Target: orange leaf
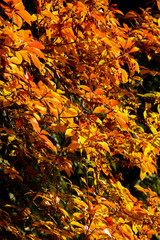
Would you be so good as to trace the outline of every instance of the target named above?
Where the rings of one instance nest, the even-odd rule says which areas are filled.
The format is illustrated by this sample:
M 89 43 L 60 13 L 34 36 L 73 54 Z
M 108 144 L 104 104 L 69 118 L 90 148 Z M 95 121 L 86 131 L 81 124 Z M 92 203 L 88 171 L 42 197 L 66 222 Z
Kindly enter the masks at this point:
M 150 237 L 151 238 L 154 233 L 156 236 L 156 232 L 154 230 L 150 230 L 148 231 L 147 232 L 148 237 Z
M 106 108 L 102 107 L 96 107 L 93 112 L 94 113 L 104 113 L 102 112 L 106 113 Z
M 14 22 L 18 27 L 20 29 L 21 28 L 23 23 L 22 19 L 19 15 L 15 14 L 13 14 L 13 18 Z
M 25 9 L 23 4 L 21 0 L 16 0 L 12 1 L 13 3 L 11 4 L 14 4 L 15 9 L 21 11 Z
M 104 94 L 104 93 L 103 89 L 98 88 L 98 89 L 95 90 L 94 94 L 96 95 L 100 95 Z
M 89 92 L 92 92 L 90 88 L 88 86 L 84 85 L 79 85 L 79 87 Z
M 47 131 L 43 130 L 42 129 L 41 134 L 49 135 L 49 133 Z
M 121 119 L 123 118 L 116 116 L 118 117 L 116 117 L 119 123 L 123 128 L 128 129 L 128 126 L 124 120 L 125 119 Z
M 42 11 L 41 10 L 41 14 L 49 18 L 54 18 L 54 16 L 51 12 L 46 9 Z
M 90 76 L 90 80 L 91 79 L 98 77 L 96 75 L 92 73 Z
M 126 239 L 130 240 L 134 240 L 134 239 L 133 235 L 129 232 L 124 230 L 123 228 L 119 227 L 120 228 L 123 235 L 124 237 L 125 235 Z
M 31 17 L 32 18 L 30 14 L 25 10 L 20 10 L 22 11 L 18 11 L 18 15 L 20 15 L 20 17 L 23 17 L 21 18 L 31 26 L 31 19 L 32 21 Z
M 34 64 L 39 70 L 40 72 L 41 68 L 41 63 L 37 57 L 35 55 L 31 54 L 30 55 L 32 60 Z
M 157 6 L 160 11 L 160 0 L 157 0 Z
M 41 129 L 39 126 L 38 122 L 37 121 L 34 117 L 29 117 L 29 121 L 32 125 L 33 129 L 38 133 L 40 133 Z
M 33 48 L 32 51 L 29 51 L 34 53 L 39 57 L 45 59 L 45 57 L 43 53 L 40 49 L 37 48 Z
M 46 101 L 45 101 L 48 107 L 51 114 L 57 118 L 58 118 L 58 110 L 57 109 L 52 107 L 51 104 Z
M 48 137 L 44 135 L 40 135 L 40 139 L 41 138 L 45 140 L 45 144 L 46 144 L 51 148 L 53 148 L 51 149 L 57 153 L 57 149 L 56 146 L 54 146 L 52 142 L 47 138 Z
M 122 112 L 119 112 L 116 114 L 126 122 L 128 122 L 128 118 L 127 114 L 126 114 Z
M 100 21 L 105 24 L 105 22 L 106 24 L 105 19 L 102 15 L 98 14 L 91 14 L 91 16 L 97 20 L 99 22 Z
M 37 41 L 32 41 L 34 42 L 30 42 L 27 46 L 36 48 L 40 49 L 44 49 L 45 48 L 42 43 L 41 43 Z
M 113 107 L 119 104 L 120 103 L 116 100 L 114 99 L 112 99 L 110 103 L 110 106 Z
M 125 49 L 130 48 L 134 43 L 134 37 L 131 37 L 127 39 L 127 42 L 125 46 Z
M 19 51 L 19 52 L 24 59 L 24 60 L 30 64 L 31 62 L 30 58 L 28 56 L 28 52 L 26 50 L 23 50 Z

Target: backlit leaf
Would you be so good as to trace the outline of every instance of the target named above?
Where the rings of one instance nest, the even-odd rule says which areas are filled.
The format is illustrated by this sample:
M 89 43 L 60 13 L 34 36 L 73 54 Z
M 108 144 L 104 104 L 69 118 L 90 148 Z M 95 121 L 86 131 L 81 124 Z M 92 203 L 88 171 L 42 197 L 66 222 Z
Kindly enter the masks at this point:
M 40 133 L 41 129 L 39 126 L 38 121 L 37 122 L 36 118 L 32 117 L 29 117 L 29 121 L 32 125 L 33 129 L 38 133 Z
M 32 60 L 34 64 L 39 70 L 40 72 L 41 70 L 41 63 L 37 57 L 33 54 L 30 54 Z
M 128 125 L 127 125 L 125 120 L 122 118 L 117 116 L 116 118 L 118 121 L 118 122 L 123 128 L 128 129 Z
M 47 144 L 53 151 L 57 153 L 57 149 L 56 146 L 54 146 L 52 142 L 47 138 L 48 137 L 44 135 L 40 135 L 40 139 L 41 138 L 45 140 L 45 144 Z
M 21 10 L 17 12 L 19 13 L 18 14 L 22 17 L 22 19 L 28 23 L 30 26 L 31 24 L 31 15 L 25 10 Z
M 40 49 L 44 49 L 45 48 L 42 43 L 41 43 L 37 41 L 33 41 L 31 42 L 26 46 L 31 47 L 32 47 Z

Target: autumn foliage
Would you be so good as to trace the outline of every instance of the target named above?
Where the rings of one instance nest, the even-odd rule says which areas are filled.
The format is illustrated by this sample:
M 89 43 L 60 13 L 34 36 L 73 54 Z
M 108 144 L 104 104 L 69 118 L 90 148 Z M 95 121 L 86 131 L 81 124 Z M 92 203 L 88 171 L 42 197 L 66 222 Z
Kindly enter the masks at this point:
M 39 0 L 35 1 L 37 13 L 31 15 L 26 10 L 21 0 L 4 0 L 0 4 L 1 8 L 0 25 L 0 110 L 1 116 L 0 133 L 0 179 L 1 183 L 0 218 L 1 236 L 5 239 L 29 239 L 33 240 L 42 239 L 82 239 L 86 240 L 107 239 L 128 240 L 145 239 L 151 239 L 153 235 L 160 236 L 160 200 L 156 193 L 137 184 L 135 188 L 144 194 L 146 200 L 142 202 L 132 195 L 128 189 L 124 187 L 121 173 L 115 175 L 114 170 L 118 164 L 127 169 L 137 167 L 140 171 L 140 181 L 148 175 L 157 174 L 157 158 L 159 154 L 160 142 L 160 92 L 155 92 L 143 94 L 138 92 L 138 86 L 143 85 L 144 75 L 159 75 L 159 73 L 138 64 L 137 55 L 144 53 L 148 60 L 157 59 L 160 52 L 160 14 L 151 15 L 151 9 L 143 10 L 141 15 L 131 10 L 124 16 L 122 12 L 106 0 L 77 1 L 47 0 Z M 119 22 L 118 16 L 121 16 L 128 21 Z M 138 108 L 142 111 L 143 119 L 138 116 Z M 157 111 L 152 111 L 152 105 L 157 106 Z M 142 99 L 144 104 L 141 109 Z M 160 4 L 157 0 L 159 10 Z

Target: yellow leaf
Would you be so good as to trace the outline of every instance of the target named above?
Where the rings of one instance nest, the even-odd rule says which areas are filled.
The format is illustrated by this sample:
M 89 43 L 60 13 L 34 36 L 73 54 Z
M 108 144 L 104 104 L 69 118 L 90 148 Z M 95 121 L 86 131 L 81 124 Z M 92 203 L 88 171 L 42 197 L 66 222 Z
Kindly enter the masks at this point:
M 128 123 L 128 118 L 127 114 L 122 112 L 119 112 L 116 114 L 126 122 Z
M 67 211 L 65 209 L 61 208 L 60 207 L 60 211 L 63 212 L 63 213 L 65 217 L 69 217 L 69 215 Z
M 138 230 L 138 225 L 134 222 L 133 221 L 132 229 L 135 234 L 137 234 Z
M 132 68 L 133 69 L 139 73 L 140 71 L 139 65 L 137 61 L 134 59 L 132 59 L 130 60 Z
M 100 66 L 104 64 L 105 62 L 105 60 L 100 60 L 98 64 Z
M 83 225 L 80 223 L 76 221 L 72 221 L 70 224 L 81 228 L 84 229 L 84 225 Z
M 157 134 L 157 132 L 156 128 L 152 125 L 151 124 L 150 128 L 153 134 Z
M 133 47 L 129 52 L 129 53 L 133 53 L 141 50 L 137 47 Z
M 82 177 L 81 176 L 81 180 L 87 185 L 86 180 Z
M 67 137 L 72 136 L 75 134 L 75 130 L 71 129 L 67 129 L 65 133 L 66 138 Z
M 78 220 L 84 218 L 86 216 L 84 214 L 80 212 L 75 212 L 77 213 L 73 213 L 72 217 L 76 220 Z
M 8 141 L 11 142 L 17 138 L 15 137 L 17 136 L 13 135 L 8 137 Z
M 79 137 L 79 141 L 81 144 L 85 143 L 86 139 L 86 138 L 80 135 Z
M 125 230 L 121 227 L 119 225 L 119 227 L 121 231 L 123 236 L 128 240 L 134 240 L 134 238 L 131 232 Z
M 16 57 L 12 57 L 11 59 L 10 57 L 10 61 L 15 64 L 21 64 L 22 60 L 22 58 L 20 61 L 20 59 Z
M 88 209 L 88 205 L 83 201 L 77 198 L 74 198 L 74 202 L 79 206 L 86 209 L 87 207 Z
M 99 143 L 102 147 L 104 149 L 109 152 L 110 152 L 110 149 L 107 143 L 103 141 L 104 142 L 99 142 Z
M 88 172 L 94 172 L 94 169 L 90 167 L 88 170 Z
M 73 108 L 69 108 L 68 110 L 67 108 L 67 112 L 73 117 L 76 117 L 78 114 L 77 110 Z
M 143 181 L 146 175 L 146 171 L 143 169 L 141 169 L 140 172 L 140 179 Z
M 134 187 L 145 194 L 147 197 L 147 190 L 145 189 L 139 185 L 135 185 Z
M 128 74 L 122 67 L 121 69 L 120 72 L 121 70 L 122 79 L 122 83 L 127 83 L 128 81 Z

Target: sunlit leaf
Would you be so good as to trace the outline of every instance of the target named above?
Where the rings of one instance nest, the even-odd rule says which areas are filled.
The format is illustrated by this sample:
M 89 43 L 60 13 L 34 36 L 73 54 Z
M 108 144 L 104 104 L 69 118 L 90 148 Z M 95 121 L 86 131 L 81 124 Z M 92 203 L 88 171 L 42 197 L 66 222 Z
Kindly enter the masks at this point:
M 33 54 L 31 54 L 31 58 L 34 64 L 39 70 L 40 72 L 41 70 L 41 63 L 37 57 Z
M 44 49 L 45 48 L 42 43 L 41 43 L 37 41 L 33 41 L 31 42 L 26 46 L 31 47 L 32 47 L 40 49 Z
M 39 126 L 38 121 L 37 122 L 36 118 L 32 117 L 29 117 L 29 121 L 32 125 L 33 129 L 38 133 L 40 133 L 41 129 Z
M 55 147 L 52 142 L 44 135 L 41 134 L 40 137 L 41 138 L 45 140 L 45 144 L 47 144 L 54 152 L 58 152 L 57 151 L 56 145 Z

